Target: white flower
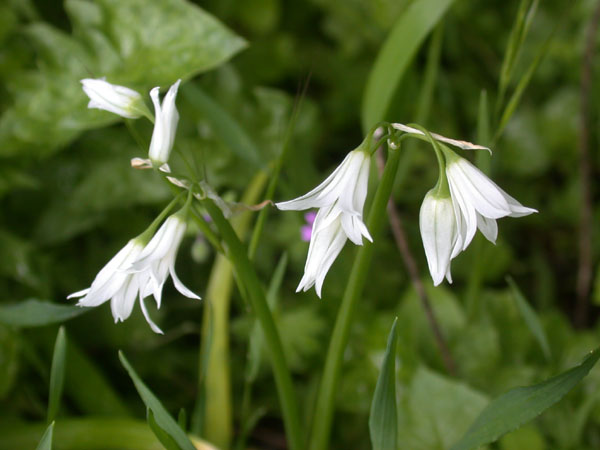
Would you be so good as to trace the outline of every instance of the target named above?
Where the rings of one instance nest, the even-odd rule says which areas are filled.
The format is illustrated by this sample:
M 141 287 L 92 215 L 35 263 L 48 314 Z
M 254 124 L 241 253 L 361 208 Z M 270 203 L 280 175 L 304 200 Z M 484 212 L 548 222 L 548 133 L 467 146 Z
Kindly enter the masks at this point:
M 124 271 L 137 259 L 144 249 L 143 243 L 136 239 L 132 239 L 100 270 L 89 288 L 70 295 L 66 298 L 75 298 L 82 297 L 76 305 L 87 307 L 95 307 L 111 299 L 111 309 L 115 322 L 123 321 L 130 316 L 136 299 L 139 297 L 142 309 L 152 329 L 156 331 L 156 327 L 147 315 L 143 301 L 142 292 L 150 282 L 150 274 L 146 271 L 131 273 Z
M 145 107 L 141 95 L 136 91 L 126 87 L 112 84 L 102 79 L 88 79 L 81 79 L 84 91 L 90 99 L 88 104 L 88 108 L 95 108 L 105 110 L 116 114 L 126 118 L 134 119 L 140 117 Z
M 160 166 L 168 161 L 174 142 L 179 116 L 178 112 L 175 105 L 175 101 L 179 85 L 182 80 L 179 80 L 171 86 L 164 98 L 161 106 L 159 98 L 159 87 L 154 88 L 149 92 L 155 109 L 155 122 L 149 150 L 149 157 L 156 165 Z
M 450 261 L 463 248 L 457 242 L 459 238 L 453 203 L 450 196 L 438 195 L 433 188 L 427 193 L 421 206 L 419 220 L 420 230 L 430 272 L 435 286 L 439 285 L 445 277 L 451 284 Z
M 358 149 L 350 152 L 330 176 L 314 189 L 302 196 L 289 201 L 276 203 L 277 208 L 281 210 L 304 210 L 312 208 L 319 208 L 336 204 L 335 212 L 341 215 L 341 225 L 347 237 L 357 245 L 362 245 L 362 235 L 372 242 L 371 237 L 362 219 L 364 203 L 367 193 L 370 162 L 370 156 L 367 152 Z M 332 216 L 330 220 L 336 218 Z
M 298 288 L 306 290 L 314 285 L 320 298 L 322 284 L 328 270 L 348 239 L 357 245 L 363 245 L 362 236 L 372 242 L 372 239 L 363 221 L 363 208 L 367 193 L 370 162 L 370 154 L 359 148 L 350 152 L 343 161 L 330 176 L 314 189 L 301 197 L 285 202 L 276 203 L 277 208 L 284 210 L 305 210 L 311 208 L 320 208 L 314 221 L 304 275 Z
M 175 262 L 178 250 L 186 230 L 186 221 L 178 214 L 174 214 L 167 219 L 137 257 L 126 270 L 130 273 L 148 273 L 151 281 L 145 285 L 142 293 L 143 297 L 153 294 L 159 309 L 161 305 L 162 288 L 170 273 L 173 280 L 174 285 L 180 293 L 190 298 L 200 299 L 200 297 L 187 288 L 179 279 L 175 271 Z
M 314 285 L 317 295 L 321 297 L 322 286 L 326 275 L 331 266 L 341 251 L 348 238 L 343 229 L 339 208 L 334 205 L 320 208 L 314 220 L 308 253 L 303 276 L 297 288 L 296 292 L 301 290 L 306 291 Z
M 446 174 L 453 202 L 458 234 L 462 250 L 466 249 L 478 228 L 489 241 L 495 243 L 498 231 L 496 219 L 508 216 L 513 217 L 521 217 L 538 211 L 524 206 L 515 199 L 506 193 L 483 173 L 468 161 L 448 151 L 447 156 Z

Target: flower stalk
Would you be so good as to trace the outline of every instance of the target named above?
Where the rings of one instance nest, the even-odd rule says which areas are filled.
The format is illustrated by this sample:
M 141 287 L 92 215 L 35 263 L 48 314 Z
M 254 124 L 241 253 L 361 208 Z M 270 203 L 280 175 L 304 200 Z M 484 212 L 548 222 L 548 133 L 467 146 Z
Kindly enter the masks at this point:
M 328 448 L 329 439 L 337 386 L 341 368 L 343 354 L 345 350 L 357 302 L 362 295 L 373 253 L 373 243 L 365 242 L 363 246 L 359 248 L 341 303 L 327 353 L 326 362 L 317 397 L 309 445 L 309 450 L 324 450 Z M 375 240 L 379 236 L 386 216 L 386 206 L 391 193 L 400 157 L 400 148 L 393 149 L 388 146 L 389 156 L 368 217 L 367 226 Z

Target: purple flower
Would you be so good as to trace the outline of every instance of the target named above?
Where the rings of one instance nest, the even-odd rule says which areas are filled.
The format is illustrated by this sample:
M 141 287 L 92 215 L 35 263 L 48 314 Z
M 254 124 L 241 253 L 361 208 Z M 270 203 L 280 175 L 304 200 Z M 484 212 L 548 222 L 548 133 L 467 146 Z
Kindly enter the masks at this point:
M 306 224 L 302 226 L 300 232 L 302 240 L 306 242 L 310 241 L 312 234 L 312 229 L 314 221 L 317 213 L 312 211 L 305 213 L 304 217 L 306 221 Z

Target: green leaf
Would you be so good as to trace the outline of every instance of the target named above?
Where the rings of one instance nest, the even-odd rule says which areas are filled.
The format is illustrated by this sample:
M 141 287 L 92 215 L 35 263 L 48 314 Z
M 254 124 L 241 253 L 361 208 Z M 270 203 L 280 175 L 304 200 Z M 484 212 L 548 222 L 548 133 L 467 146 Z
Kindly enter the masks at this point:
M 64 327 L 60 326 L 58 332 L 54 348 L 50 377 L 49 397 L 47 419 L 48 423 L 53 422 L 58 412 L 64 385 L 66 352 L 67 344 Z
M 44 23 L 34 23 L 25 28 L 25 36 L 35 52 L 36 66 L 14 73 L 6 87 L 14 100 L 0 119 L 0 154 L 5 155 L 30 154 L 43 155 L 73 140 L 82 130 L 103 126 L 121 119 L 117 115 L 87 108 L 88 99 L 81 88 L 80 79 L 105 76 L 109 82 L 134 88 L 144 95 L 154 86 L 165 86 L 180 78 L 187 79 L 218 66 L 229 59 L 246 45 L 244 41 L 199 7 L 185 0 L 165 0 L 148 2 L 144 0 L 67 0 L 65 7 L 72 24 L 72 35 Z
M 437 373 L 422 366 L 417 369 L 412 378 L 411 385 L 402 390 L 403 396 L 400 402 L 400 424 L 398 436 L 401 449 L 420 450 L 446 449 L 462 435 L 488 402 L 487 397 L 465 384 Z
M 180 448 L 172 437 L 161 428 L 154 419 L 154 415 L 151 409 L 147 408 L 147 421 L 151 429 L 155 435 L 164 447 L 168 450 L 180 450 Z
M 477 448 L 482 445 L 493 442 L 505 434 L 532 420 L 567 394 L 587 374 L 600 358 L 600 349 L 596 349 L 587 356 L 581 364 L 541 383 L 530 386 L 512 389 L 494 400 L 488 405 L 471 426 L 465 435 L 450 450 L 468 450 Z
M 373 450 L 397 450 L 397 414 L 395 380 L 396 373 L 395 368 L 397 335 L 396 331 L 397 319 L 395 317 L 389 336 L 383 362 L 376 386 L 372 402 L 369 423 L 370 436 Z
M 182 87 L 182 93 L 185 97 L 211 125 L 213 130 L 220 140 L 222 140 L 229 149 L 242 159 L 257 168 L 261 167 L 260 153 L 257 146 L 235 118 L 228 113 L 224 108 L 194 84 L 190 83 Z
M 53 432 L 55 423 L 56 422 L 52 421 L 45 431 L 40 440 L 36 450 L 52 450 Z
M 119 358 L 122 364 L 130 375 L 139 394 L 146 406 L 153 414 L 156 424 L 171 438 L 175 441 L 181 450 L 195 450 L 195 448 L 183 430 L 179 427 L 177 423 L 168 413 L 160 401 L 143 382 L 129 363 L 123 353 L 119 350 Z
M 531 332 L 543 351 L 545 357 L 549 360 L 551 355 L 549 344 L 544 330 L 534 309 L 529 304 L 513 279 L 508 275 L 506 279 L 510 287 L 518 309 Z
M 75 306 L 61 305 L 34 299 L 29 299 L 18 303 L 0 306 L 0 324 L 24 328 L 43 326 L 56 323 L 61 323 L 65 321 L 78 316 L 92 309 L 93 308 L 84 308 Z
M 400 16 L 382 47 L 373 66 L 368 79 L 364 96 L 361 115 L 363 130 L 367 130 L 379 121 L 384 120 L 395 92 L 398 87 L 409 64 L 425 38 L 436 25 L 451 5 L 454 0 L 422 0 L 412 3 Z

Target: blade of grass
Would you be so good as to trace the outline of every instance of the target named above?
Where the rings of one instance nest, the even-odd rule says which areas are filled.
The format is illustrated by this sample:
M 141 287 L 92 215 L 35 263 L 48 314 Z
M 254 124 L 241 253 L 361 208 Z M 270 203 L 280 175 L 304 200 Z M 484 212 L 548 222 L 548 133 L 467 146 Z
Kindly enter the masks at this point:
M 550 347 L 545 332 L 539 319 L 534 309 L 529 304 L 525 297 L 511 276 L 507 276 L 506 280 L 509 285 L 518 309 L 532 334 L 540 346 L 546 359 L 550 360 L 551 356 Z
M 397 429 L 398 425 L 397 418 L 395 367 L 397 334 L 396 332 L 397 318 L 395 318 L 389 336 L 383 362 L 376 386 L 371 406 L 369 421 L 370 436 L 373 450 L 395 450 L 398 448 L 397 439 Z
M 119 350 L 119 359 L 131 378 L 142 400 L 148 409 L 152 410 L 156 424 L 175 441 L 181 450 L 197 450 L 183 430 L 179 427 L 177 423 L 166 410 L 160 401 L 144 383 L 130 364 L 123 353 Z
M 67 342 L 64 328 L 62 325 L 58 331 L 55 343 L 51 369 L 50 378 L 49 397 L 47 419 L 47 423 L 52 423 L 56 417 L 59 409 L 64 385 L 66 352 Z
M 380 50 L 368 78 L 362 104 L 361 116 L 362 126 L 364 131 L 368 130 L 377 123 L 384 120 L 395 92 L 399 85 L 409 64 L 426 37 L 444 15 L 454 0 L 421 0 L 412 3 L 399 17 Z
M 53 434 L 54 427 L 55 423 L 53 420 L 48 426 L 41 438 L 37 447 L 36 446 L 36 450 L 52 450 Z

